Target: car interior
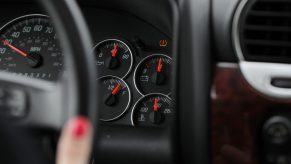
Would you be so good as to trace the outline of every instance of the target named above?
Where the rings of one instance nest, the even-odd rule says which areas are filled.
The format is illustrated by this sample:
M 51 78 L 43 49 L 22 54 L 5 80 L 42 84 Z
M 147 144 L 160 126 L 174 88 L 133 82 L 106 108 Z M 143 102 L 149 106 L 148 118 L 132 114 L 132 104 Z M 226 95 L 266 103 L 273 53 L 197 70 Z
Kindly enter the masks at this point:
M 69 119 L 79 115 L 89 118 L 93 125 L 94 133 L 90 163 L 95 164 L 233 164 L 291 164 L 291 64 L 291 0 L 0 0 L 0 164 L 37 164 L 42 163 L 55 164 L 56 151 L 62 128 Z

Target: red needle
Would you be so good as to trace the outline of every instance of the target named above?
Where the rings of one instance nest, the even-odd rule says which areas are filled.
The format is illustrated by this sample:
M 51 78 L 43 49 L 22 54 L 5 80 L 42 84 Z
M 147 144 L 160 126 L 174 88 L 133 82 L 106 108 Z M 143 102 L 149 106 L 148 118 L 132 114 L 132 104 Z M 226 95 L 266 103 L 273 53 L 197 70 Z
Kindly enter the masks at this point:
M 160 73 L 162 69 L 162 58 L 160 58 L 158 62 L 157 72 Z
M 114 49 L 112 51 L 112 57 L 116 57 L 117 50 L 118 46 L 117 44 L 114 44 Z
M 119 83 L 113 90 L 112 93 L 113 96 L 117 94 L 121 86 Z
M 158 104 L 158 98 L 155 98 L 154 101 L 154 111 L 157 112 L 159 107 Z
M 1 41 L 5 44 L 3 45 L 6 45 L 12 49 L 13 50 L 17 52 L 21 55 L 25 57 L 29 56 L 28 55 L 19 49 L 13 46 L 6 41 L 4 40 Z

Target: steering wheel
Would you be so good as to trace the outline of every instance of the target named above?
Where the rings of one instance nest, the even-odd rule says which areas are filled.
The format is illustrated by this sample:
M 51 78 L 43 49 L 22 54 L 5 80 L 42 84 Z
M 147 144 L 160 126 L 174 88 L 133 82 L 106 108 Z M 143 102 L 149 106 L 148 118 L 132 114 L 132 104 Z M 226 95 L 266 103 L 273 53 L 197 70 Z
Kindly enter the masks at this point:
M 3 90 L 19 102 L 17 107 L 25 110 L 25 117 L 15 121 L 19 125 L 30 128 L 35 128 L 59 130 L 67 120 L 75 116 L 84 116 L 90 119 L 93 125 L 95 126 L 97 115 L 97 97 L 96 76 L 96 69 L 93 62 L 94 60 L 91 54 L 91 42 L 85 22 L 76 1 L 72 0 L 39 0 L 40 4 L 44 7 L 51 17 L 57 29 L 65 58 L 65 75 L 59 82 L 49 82 L 36 79 L 29 79 L 24 77 L 12 75 L 4 72 L 0 72 L 0 85 Z M 2 119 L 1 126 L 5 125 L 5 129 L 1 127 L 0 137 L 1 151 L 6 151 L 13 163 L 30 163 L 34 160 L 29 161 L 25 161 L 36 157 L 35 153 L 39 152 L 28 144 L 29 143 L 23 135 L 16 134 L 16 130 L 11 130 L 10 124 L 3 123 Z M 44 161 L 38 163 L 43 163 Z

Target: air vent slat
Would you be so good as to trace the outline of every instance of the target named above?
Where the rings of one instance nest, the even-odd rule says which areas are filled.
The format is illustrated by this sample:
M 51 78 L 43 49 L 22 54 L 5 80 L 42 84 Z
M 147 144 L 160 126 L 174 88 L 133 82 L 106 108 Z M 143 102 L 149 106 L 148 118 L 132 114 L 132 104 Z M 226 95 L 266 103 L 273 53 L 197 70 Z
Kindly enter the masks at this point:
M 291 18 L 291 13 L 283 12 L 277 12 L 261 11 L 253 11 L 249 13 L 250 16 L 254 16 L 265 17 L 278 17 L 282 18 L 286 17 L 287 18 Z
M 291 28 L 289 27 L 285 27 L 287 26 L 283 27 L 268 26 L 252 25 L 246 25 L 245 28 L 247 30 L 260 31 L 279 32 L 291 32 Z
M 260 40 L 246 39 L 245 42 L 246 45 L 260 45 L 269 46 L 284 47 L 291 47 L 291 43 L 290 42 L 276 41 Z
M 244 56 L 246 60 L 256 61 L 273 62 L 285 62 L 291 63 L 291 0 L 254 0 L 248 2 L 243 10 L 241 14 L 240 21 L 240 39 L 242 51 Z
M 272 2 L 281 3 L 279 2 L 283 3 L 281 2 L 286 3 L 291 3 L 291 1 L 289 0 L 260 0 L 263 2 Z

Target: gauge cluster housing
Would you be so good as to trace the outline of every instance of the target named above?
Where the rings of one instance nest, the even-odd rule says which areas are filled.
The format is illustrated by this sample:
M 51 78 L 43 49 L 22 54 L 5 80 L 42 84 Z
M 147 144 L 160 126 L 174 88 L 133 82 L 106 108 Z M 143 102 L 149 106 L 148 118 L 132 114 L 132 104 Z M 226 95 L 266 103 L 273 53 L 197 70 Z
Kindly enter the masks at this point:
M 137 127 L 132 126 L 131 115 L 134 104 L 144 97 L 142 96 L 135 87 L 134 82 L 134 71 L 138 64 L 144 59 L 154 54 L 162 54 L 172 58 L 174 63 L 176 58 L 174 55 L 176 50 L 174 45 L 177 43 L 173 42 L 176 32 L 175 21 L 177 21 L 177 5 L 175 1 L 169 0 L 149 0 L 136 3 L 130 0 L 102 0 L 98 1 L 90 0 L 82 0 L 80 3 L 92 37 L 94 46 L 103 41 L 109 39 L 117 39 L 127 43 L 132 51 L 133 57 L 132 69 L 126 77 L 121 77 L 127 84 L 131 92 L 131 101 L 129 109 L 117 120 L 106 122 L 102 121 L 96 139 L 94 155 L 94 161 L 102 161 L 102 163 L 128 163 L 137 162 L 141 164 L 146 163 L 174 163 L 178 157 L 179 153 L 174 153 L 176 149 L 176 138 L 172 135 L 176 130 L 175 118 L 168 122 L 167 128 Z M 45 14 L 39 7 L 31 3 L 31 0 L 24 1 L 18 0 L 9 0 L 1 4 L 1 17 L 0 26 L 1 26 L 13 19 L 23 15 L 34 14 Z M 130 149 L 127 145 L 131 145 Z

